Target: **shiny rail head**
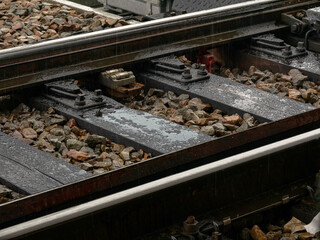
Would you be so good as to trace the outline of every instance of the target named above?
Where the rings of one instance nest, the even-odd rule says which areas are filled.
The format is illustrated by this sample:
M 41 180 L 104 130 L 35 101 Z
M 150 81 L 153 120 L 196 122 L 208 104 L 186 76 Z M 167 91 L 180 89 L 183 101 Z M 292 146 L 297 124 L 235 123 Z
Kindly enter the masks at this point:
M 17 47 L 2 50 L 0 51 L 1 55 L 13 53 L 25 50 L 37 49 L 37 48 L 45 46 L 49 46 L 55 44 L 62 44 L 71 43 L 82 39 L 86 39 L 103 36 L 120 33 L 132 30 L 136 30 L 141 29 L 148 27 L 177 22 L 184 20 L 188 20 L 211 15 L 218 13 L 221 13 L 229 11 L 234 10 L 255 6 L 259 6 L 265 4 L 280 2 L 280 3 L 283 1 L 275 0 L 254 0 L 245 2 L 216 8 L 182 15 L 156 20 L 151 21 L 138 24 L 124 26 L 117 28 L 108 29 L 90 33 L 85 33 L 80 35 L 70 36 L 58 39 L 42 42 L 36 43 L 32 45 L 25 45 Z
M 130 200 L 150 194 L 176 185 L 190 181 L 227 168 L 239 165 L 246 162 L 278 152 L 309 142 L 320 139 L 320 127 L 318 129 L 308 132 L 255 149 L 229 157 L 224 159 L 173 175 L 151 182 L 123 191 L 73 207 L 32 220 L 1 230 L 0 231 L 0 239 L 9 239 L 17 237 L 52 226 L 93 213 L 100 210 L 120 204 Z

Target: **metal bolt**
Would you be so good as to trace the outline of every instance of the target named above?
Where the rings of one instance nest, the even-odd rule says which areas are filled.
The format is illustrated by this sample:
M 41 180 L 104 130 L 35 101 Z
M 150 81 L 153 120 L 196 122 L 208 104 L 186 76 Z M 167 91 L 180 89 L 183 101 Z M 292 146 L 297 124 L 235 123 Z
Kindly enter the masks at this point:
M 194 216 L 189 216 L 185 222 L 184 220 L 184 232 L 189 235 L 193 235 L 198 233 L 199 231 L 198 225 L 198 221 L 196 221 Z
M 99 117 L 103 116 L 102 115 L 101 109 L 98 109 L 95 114 L 95 116 Z
M 101 89 L 97 89 L 94 91 L 95 97 L 92 99 L 96 102 L 102 102 L 103 101 L 102 94 L 102 90 Z
M 283 49 L 282 55 L 284 56 L 288 56 L 292 55 L 291 46 L 290 45 L 286 45 L 285 48 L 286 49 Z
M 185 68 L 183 74 L 182 72 L 182 77 L 185 79 L 191 79 L 192 77 L 191 72 L 189 68 Z
M 205 76 L 208 74 L 206 69 L 206 65 L 205 64 L 201 64 L 197 73 L 198 75 Z
M 301 24 L 299 23 L 295 23 L 297 24 L 292 24 L 291 27 L 291 32 L 294 33 L 300 33 L 302 30 L 303 29 Z
M 297 52 L 305 52 L 304 42 L 298 42 L 298 43 L 296 48 Z
M 75 101 L 75 105 L 78 106 L 84 106 L 86 104 L 85 99 L 85 94 L 81 93 L 82 94 L 78 94 Z

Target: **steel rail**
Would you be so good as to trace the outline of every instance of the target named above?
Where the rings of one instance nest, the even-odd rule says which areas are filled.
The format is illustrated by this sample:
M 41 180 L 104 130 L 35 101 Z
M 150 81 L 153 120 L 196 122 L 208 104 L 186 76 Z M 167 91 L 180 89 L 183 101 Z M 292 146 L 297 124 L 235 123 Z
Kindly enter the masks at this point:
M 240 4 L 178 16 L 172 18 L 164 19 L 102 31 L 61 39 L 0 51 L 0 94 L 23 88 L 42 84 L 46 82 L 71 76 L 75 77 L 89 72 L 93 73 L 102 71 L 108 68 L 121 66 L 125 64 L 132 64 L 159 56 L 209 47 L 213 47 L 233 41 L 247 38 L 251 36 L 288 28 L 286 24 L 276 23 L 280 18 L 281 13 L 288 11 L 307 8 L 320 5 L 319 0 L 302 1 L 264 1 L 252 1 Z M 208 12 L 212 15 L 203 15 L 203 12 Z M 252 4 L 251 9 L 247 4 Z
M 120 204 L 133 199 L 154 193 L 189 181 L 232 167 L 275 153 L 309 142 L 320 139 L 320 128 L 315 130 L 305 133 L 280 141 L 249 151 L 239 154 L 205 165 L 183 172 L 151 182 L 117 193 L 70 208 L 63 210 L 23 223 L 1 230 L 0 231 L 0 239 L 9 239 L 22 236 L 26 234 L 41 230 L 74 219 Z
M 33 45 L 26 45 L 13 48 L 5 49 L 0 51 L 1 55 L 0 56 L 3 56 L 8 53 L 12 53 L 21 51 L 23 49 L 37 49 L 43 46 L 51 46 L 52 44 L 67 43 L 85 39 L 89 39 L 93 37 L 96 37 L 109 35 L 116 34 L 133 30 L 137 30 L 142 29 L 149 27 L 154 27 L 165 24 L 172 23 L 184 20 L 189 20 L 218 13 L 222 13 L 228 11 L 236 10 L 244 8 L 276 2 L 282 2 L 279 0 L 254 0 L 250 1 L 226 6 L 220 7 L 214 9 L 206 10 L 201 11 L 177 16 L 155 20 L 133 25 L 122 26 L 122 27 L 103 30 L 95 32 L 89 33 L 85 33 L 80 35 L 70 36 L 63 38 L 37 43 Z

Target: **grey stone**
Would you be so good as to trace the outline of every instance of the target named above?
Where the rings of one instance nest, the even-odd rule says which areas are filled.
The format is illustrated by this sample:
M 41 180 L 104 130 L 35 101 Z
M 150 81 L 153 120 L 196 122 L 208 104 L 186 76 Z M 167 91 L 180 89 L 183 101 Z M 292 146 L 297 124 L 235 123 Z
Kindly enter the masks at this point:
M 94 135 L 91 135 L 87 136 L 87 137 L 85 141 L 88 145 L 88 146 L 93 148 L 98 144 L 102 144 L 106 145 L 106 138 L 102 136 Z
M 50 141 L 50 142 L 55 148 L 56 149 L 60 149 L 62 144 L 62 142 L 55 138 L 52 138 Z
M 8 189 L 6 186 L 2 185 L 0 185 L 0 197 L 9 197 L 11 195 L 12 191 L 13 190 Z
M 91 155 L 95 155 L 95 153 L 93 149 L 89 147 L 85 146 L 81 148 L 80 151 L 83 152 L 87 153 Z
M 226 129 L 226 128 L 223 124 L 218 122 L 219 123 L 216 123 L 212 125 L 215 130 L 220 131 L 225 131 Z
M 69 149 L 73 149 L 78 151 L 83 147 L 87 145 L 85 143 L 75 139 L 68 139 L 66 143 L 67 148 Z
M 213 136 L 215 134 L 215 130 L 213 126 L 203 126 L 202 128 L 201 126 L 200 132 L 204 133 L 210 136 Z
M 240 132 L 247 130 L 249 127 L 247 122 L 245 122 L 235 131 Z
M 81 169 L 86 170 L 84 171 L 89 171 L 93 169 L 93 166 L 91 164 L 87 163 L 81 163 L 80 165 Z

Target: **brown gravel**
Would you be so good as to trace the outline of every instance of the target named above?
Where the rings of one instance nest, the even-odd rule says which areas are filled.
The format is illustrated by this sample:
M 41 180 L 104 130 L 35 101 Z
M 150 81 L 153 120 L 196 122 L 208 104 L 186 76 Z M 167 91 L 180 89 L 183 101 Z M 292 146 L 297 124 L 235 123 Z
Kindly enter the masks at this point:
M 24 195 L 17 193 L 13 191 L 6 186 L 4 185 L 0 185 L 0 204 L 6 203 L 11 201 L 14 200 L 15 200 L 24 196 Z
M 5 113 L 0 113 L 0 130 L 7 134 L 54 156 L 79 167 L 94 174 L 98 174 L 124 167 L 124 166 L 139 162 L 151 157 L 151 154 L 146 153 L 142 150 L 136 150 L 132 147 L 128 147 L 113 142 L 105 137 L 89 133 L 85 130 L 80 128 L 74 119 L 67 120 L 64 116 L 56 114 L 54 110 L 50 108 L 45 112 L 41 112 L 35 109 L 30 108 L 24 104 L 21 104 L 13 110 Z
M 77 11 L 66 6 L 55 3 L 50 3 L 39 0 L 2 0 L 0 3 L 0 49 L 10 48 L 22 45 L 29 44 L 45 40 L 68 36 L 78 32 L 85 32 L 96 31 L 114 27 L 118 27 L 129 24 L 126 21 L 109 18 L 98 15 L 92 12 L 88 12 L 78 13 Z
M 292 99 L 298 101 L 311 104 L 316 107 L 320 107 L 320 86 L 313 82 L 308 80 L 308 77 L 304 75 L 297 69 L 291 69 L 287 74 L 275 73 L 275 74 L 268 70 L 262 71 L 255 67 L 256 66 L 252 66 L 246 71 L 241 71 L 238 69 L 226 69 L 222 70 L 224 75 L 237 82 L 242 83 L 246 85 L 255 87 L 268 92 Z
M 128 100 L 125 104 L 128 107 L 148 112 L 181 125 L 184 125 L 196 131 L 204 133 L 214 137 L 218 137 L 246 130 L 252 127 L 260 125 L 259 123 L 254 117 L 247 113 L 242 116 L 237 114 L 229 115 L 224 114 L 221 110 L 217 109 L 212 110 L 211 105 L 205 103 L 199 98 L 192 98 L 191 100 L 189 94 L 182 94 L 178 96 L 174 93 L 170 91 L 166 92 L 160 89 L 150 88 L 147 94 L 142 93 L 133 99 Z

